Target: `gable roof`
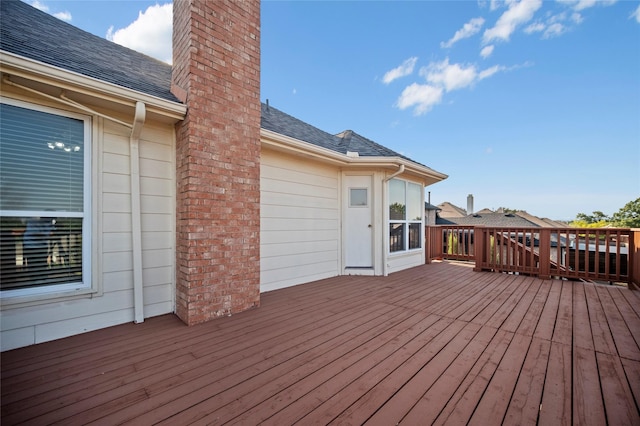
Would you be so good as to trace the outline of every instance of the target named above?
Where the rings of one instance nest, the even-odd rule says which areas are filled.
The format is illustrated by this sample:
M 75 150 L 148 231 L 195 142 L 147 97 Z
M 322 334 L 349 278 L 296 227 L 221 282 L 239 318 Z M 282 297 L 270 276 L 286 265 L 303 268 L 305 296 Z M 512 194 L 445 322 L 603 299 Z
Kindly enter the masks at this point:
M 451 217 L 463 217 L 467 215 L 466 210 L 459 207 L 449 202 L 444 202 L 436 206 L 441 209 L 440 216 L 448 218 Z
M 172 69 L 170 65 L 145 55 L 84 31 L 18 0 L 1 0 L 0 5 L 0 50 L 93 78 L 174 102 L 179 102 L 170 90 Z

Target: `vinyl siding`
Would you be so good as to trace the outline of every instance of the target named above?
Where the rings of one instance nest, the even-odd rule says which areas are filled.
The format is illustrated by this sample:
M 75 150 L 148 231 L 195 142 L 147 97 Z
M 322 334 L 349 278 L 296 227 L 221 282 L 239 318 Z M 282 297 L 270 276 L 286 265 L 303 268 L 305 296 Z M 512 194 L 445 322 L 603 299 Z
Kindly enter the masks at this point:
M 52 299 L 17 305 L 3 303 L 1 314 L 1 330 L 2 350 L 43 342 L 127 322 L 133 321 L 133 267 L 130 186 L 129 129 L 104 119 L 94 117 L 93 153 L 97 160 L 93 162 L 94 232 L 93 239 L 92 280 L 97 283 L 98 292 L 91 295 Z M 174 312 L 175 264 L 175 201 L 175 147 L 173 125 L 145 123 L 139 144 L 140 166 L 142 252 L 142 271 L 144 286 L 144 316 L 148 317 Z
M 262 153 L 261 166 L 261 291 L 268 291 L 339 275 L 340 239 L 339 171 L 335 168 L 288 156 L 265 149 Z

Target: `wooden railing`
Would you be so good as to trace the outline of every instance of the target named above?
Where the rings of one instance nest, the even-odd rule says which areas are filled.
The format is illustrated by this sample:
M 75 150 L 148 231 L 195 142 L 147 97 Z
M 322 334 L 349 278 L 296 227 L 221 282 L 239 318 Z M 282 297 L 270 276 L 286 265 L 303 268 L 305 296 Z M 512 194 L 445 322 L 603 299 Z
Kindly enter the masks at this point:
M 475 270 L 480 271 L 486 270 L 537 276 L 546 279 L 554 277 L 559 278 L 628 283 L 630 288 L 637 288 L 640 282 L 640 229 L 607 228 L 516 228 L 447 225 L 426 227 L 427 262 L 436 259 L 475 261 Z

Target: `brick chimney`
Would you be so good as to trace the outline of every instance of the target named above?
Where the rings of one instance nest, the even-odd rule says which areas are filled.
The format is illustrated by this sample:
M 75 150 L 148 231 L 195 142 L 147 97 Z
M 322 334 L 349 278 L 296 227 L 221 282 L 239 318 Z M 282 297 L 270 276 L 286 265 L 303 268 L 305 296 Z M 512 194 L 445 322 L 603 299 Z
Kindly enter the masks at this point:
M 188 326 L 260 306 L 260 121 L 260 2 L 237 0 L 182 0 L 173 2 L 173 61 L 172 92 L 188 106 L 187 118 L 176 126 L 176 199 L 177 207 L 176 230 L 176 313 Z

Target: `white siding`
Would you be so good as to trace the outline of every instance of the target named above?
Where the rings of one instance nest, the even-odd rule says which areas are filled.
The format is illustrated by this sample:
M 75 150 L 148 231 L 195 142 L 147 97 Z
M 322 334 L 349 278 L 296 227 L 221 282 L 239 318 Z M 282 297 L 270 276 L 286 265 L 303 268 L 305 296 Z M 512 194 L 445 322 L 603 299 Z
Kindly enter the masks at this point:
M 1 341 L 3 350 L 51 340 L 127 322 L 133 321 L 133 271 L 129 151 L 129 129 L 106 120 L 94 118 L 94 155 L 98 156 L 94 164 L 94 193 L 97 209 L 94 213 L 95 226 L 93 270 L 92 279 L 98 284 L 99 292 L 89 296 L 77 296 L 71 299 L 60 298 L 18 305 L 3 302 L 1 314 Z M 144 286 L 144 316 L 148 317 L 174 312 L 175 266 L 174 197 L 175 179 L 175 150 L 173 126 L 146 123 L 139 144 L 140 165 L 142 253 L 142 271 Z
M 387 259 L 388 269 L 388 273 L 396 272 L 413 267 L 419 266 L 425 264 L 425 257 L 424 250 L 419 250 L 419 251 L 395 255 L 390 255 Z
M 261 291 L 268 291 L 339 275 L 340 252 L 339 173 L 338 169 L 305 160 L 287 156 L 263 148 L 261 160 Z

